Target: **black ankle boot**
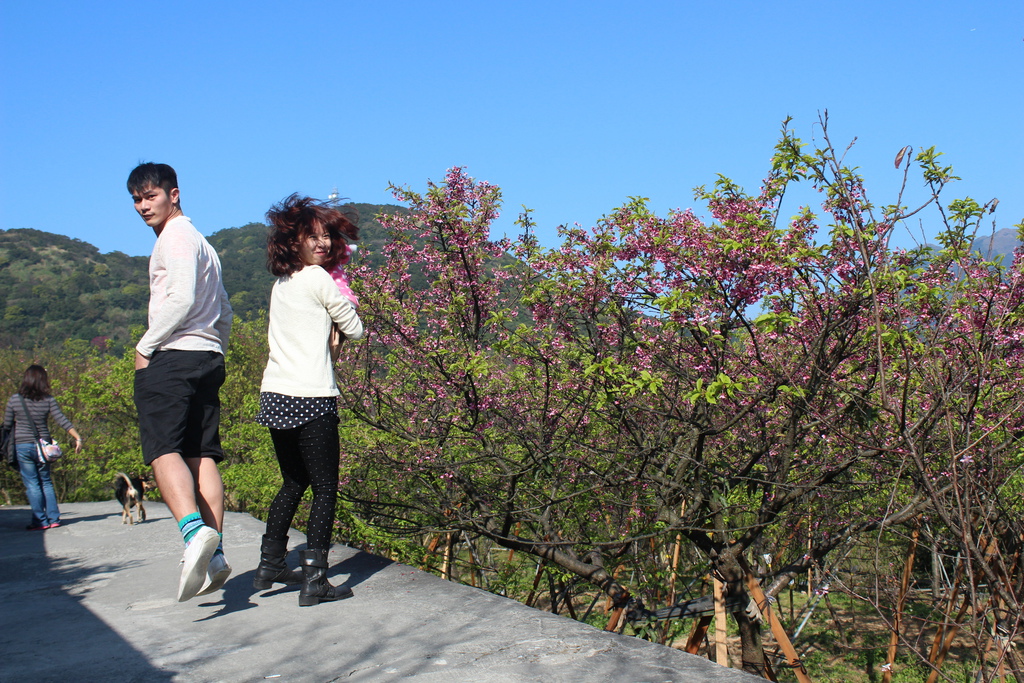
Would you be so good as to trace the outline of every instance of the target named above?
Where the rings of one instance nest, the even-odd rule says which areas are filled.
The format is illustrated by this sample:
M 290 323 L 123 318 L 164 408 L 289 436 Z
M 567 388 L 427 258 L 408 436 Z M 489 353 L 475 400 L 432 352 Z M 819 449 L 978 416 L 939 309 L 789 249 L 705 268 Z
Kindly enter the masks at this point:
M 253 584 L 255 590 L 266 590 L 271 588 L 273 583 L 281 583 L 291 585 L 302 583 L 302 578 L 299 573 L 288 569 L 285 559 L 287 554 L 287 537 L 280 539 L 272 539 L 265 535 L 262 538 L 260 563 L 257 568 Z
M 330 601 L 344 599 L 353 595 L 351 589 L 344 587 L 334 587 L 327 580 L 326 575 L 328 563 L 328 550 L 308 550 L 299 552 L 301 568 L 303 575 L 303 583 L 299 596 L 299 606 L 313 606 L 322 601 Z

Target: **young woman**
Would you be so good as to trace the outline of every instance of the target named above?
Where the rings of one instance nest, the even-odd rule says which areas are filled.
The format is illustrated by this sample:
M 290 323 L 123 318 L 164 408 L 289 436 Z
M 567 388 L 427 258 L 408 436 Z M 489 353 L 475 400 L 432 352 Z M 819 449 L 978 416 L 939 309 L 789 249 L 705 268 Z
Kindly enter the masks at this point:
M 328 554 L 335 515 L 339 466 L 337 394 L 333 363 L 341 344 L 340 334 L 355 340 L 363 336 L 363 327 L 351 301 L 341 293 L 328 271 L 349 257 L 348 239 L 358 239 L 358 227 L 334 206 L 294 194 L 269 210 L 268 269 L 278 278 L 273 287 L 269 315 L 269 360 L 263 376 L 257 422 L 269 428 L 283 479 L 283 486 L 271 505 L 254 586 L 258 590 L 269 588 L 275 582 L 290 584 L 302 582 L 298 605 L 307 606 L 351 596 L 351 589 L 332 586 L 326 579 Z M 302 577 L 286 568 L 287 534 L 304 491 L 311 486 L 314 495 L 307 525 L 307 550 L 300 552 Z
M 32 519 L 26 529 L 32 531 L 60 527 L 60 513 L 50 473 L 50 464 L 39 459 L 37 448 L 36 431 L 41 439 L 52 440 L 47 419 L 51 415 L 58 426 L 66 430 L 75 440 L 75 452 L 81 452 L 83 440 L 70 421 L 63 413 L 52 395 L 46 369 L 39 365 L 31 365 L 26 370 L 18 392 L 10 397 L 7 403 L 3 427 L 10 429 L 14 425 L 14 439 L 20 472 L 29 504 L 32 509 Z

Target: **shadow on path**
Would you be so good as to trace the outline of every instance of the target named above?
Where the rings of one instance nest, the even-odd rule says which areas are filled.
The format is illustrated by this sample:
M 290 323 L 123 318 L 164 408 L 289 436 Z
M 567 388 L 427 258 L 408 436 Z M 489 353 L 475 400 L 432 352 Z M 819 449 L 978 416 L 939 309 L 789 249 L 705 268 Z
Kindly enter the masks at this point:
M 107 624 L 83 606 L 80 601 L 98 581 L 107 581 L 112 574 L 132 566 L 132 562 L 116 561 L 87 565 L 75 558 L 48 558 L 46 551 L 46 535 L 62 530 L 28 532 L 24 528 L 31 514 L 28 507 L 0 507 L 0 605 L 0 653 L 0 681 L 67 681 L 68 671 L 75 671 L 78 681 L 171 681 L 175 673 L 156 668 Z M 103 519 L 110 515 L 73 516 L 64 515 L 62 527 Z
M 389 683 L 393 681 L 501 683 L 576 683 L 587 680 L 624 682 L 729 683 L 758 679 L 660 645 L 595 629 L 570 619 L 534 610 L 508 599 L 433 576 L 414 568 L 339 544 L 330 549 L 329 572 L 333 585 L 354 587 L 355 597 L 305 608 L 297 605 L 298 586 L 277 586 L 269 592 L 251 589 L 265 525 L 247 514 L 225 514 L 224 549 L 234 571 L 221 591 L 181 603 L 175 600 L 183 545 L 178 527 L 164 504 L 147 505 L 148 521 L 124 526 L 115 500 L 62 505 L 62 527 L 44 532 L 24 531 L 30 514 L 25 506 L 0 508 L 0 681 L 36 681 L 229 683 L 267 680 Z M 297 532 L 288 566 L 295 567 L 306 538 Z

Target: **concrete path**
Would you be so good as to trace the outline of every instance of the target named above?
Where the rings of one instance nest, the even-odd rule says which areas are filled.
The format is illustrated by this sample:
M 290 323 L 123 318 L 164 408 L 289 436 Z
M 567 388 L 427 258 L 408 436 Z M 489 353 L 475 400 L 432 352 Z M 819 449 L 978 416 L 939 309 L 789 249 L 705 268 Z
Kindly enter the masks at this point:
M 229 512 L 225 521 L 225 552 L 235 571 L 221 592 L 177 604 L 175 594 L 182 546 L 176 525 L 163 504 L 146 503 L 149 521 L 135 526 L 121 525 L 119 504 L 112 502 L 62 504 L 62 527 L 42 532 L 24 531 L 30 515 L 26 507 L 0 507 L 0 681 L 53 682 L 359 681 L 478 682 L 738 682 L 762 680 L 682 652 L 633 638 L 602 632 L 573 620 L 534 610 L 511 600 L 440 579 L 422 571 L 340 545 L 331 548 L 331 583 L 352 587 L 354 598 L 299 609 L 296 586 L 255 593 L 251 588 L 263 524 L 249 515 Z M 289 547 L 303 547 L 304 536 L 293 531 Z

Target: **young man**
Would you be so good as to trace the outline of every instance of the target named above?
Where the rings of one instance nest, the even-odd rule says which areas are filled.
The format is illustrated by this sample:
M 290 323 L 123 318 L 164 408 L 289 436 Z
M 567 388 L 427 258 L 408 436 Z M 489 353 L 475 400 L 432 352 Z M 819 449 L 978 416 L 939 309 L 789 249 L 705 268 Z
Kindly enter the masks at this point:
M 166 164 L 143 163 L 132 171 L 126 183 L 137 212 L 158 236 L 149 262 L 150 290 L 148 329 L 136 347 L 135 396 L 144 461 L 152 467 L 159 491 L 179 525 L 186 546 L 178 589 L 179 602 L 220 589 L 231 572 L 221 546 L 224 494 L 217 463 L 223 458 L 219 437 L 219 389 L 225 378 L 224 360 L 233 313 L 222 283 L 220 261 L 214 249 L 182 213 L 175 170 Z

